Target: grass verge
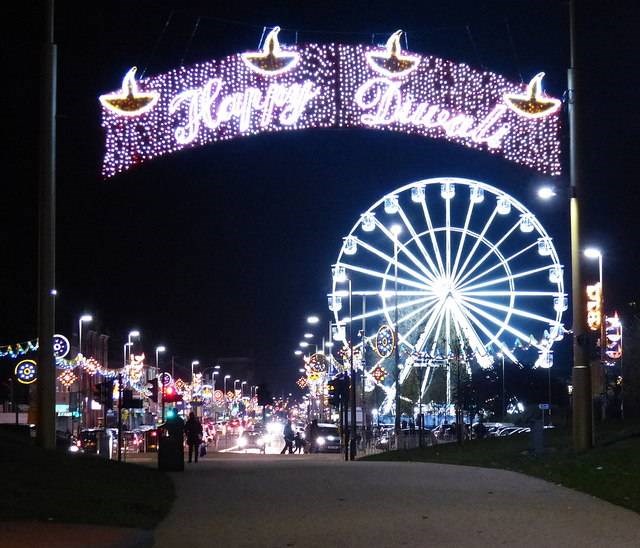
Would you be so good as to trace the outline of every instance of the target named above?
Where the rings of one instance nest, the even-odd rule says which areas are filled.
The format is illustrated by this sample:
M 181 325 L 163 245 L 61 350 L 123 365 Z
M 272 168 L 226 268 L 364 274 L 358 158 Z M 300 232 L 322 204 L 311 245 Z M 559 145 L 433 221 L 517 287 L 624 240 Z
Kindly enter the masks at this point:
M 578 453 L 571 450 L 571 430 L 560 428 L 545 431 L 545 452 L 537 455 L 529 452 L 530 440 L 527 434 L 507 437 L 471 441 L 459 446 L 453 443 L 419 449 L 381 453 L 363 458 L 362 460 L 431 462 L 504 469 L 519 472 L 584 492 L 640 513 L 640 422 L 629 422 L 611 421 L 598 426 L 598 444 L 593 450 Z
M 175 497 L 173 482 L 167 475 L 152 468 L 104 460 L 95 456 L 75 455 L 61 451 L 47 451 L 34 446 L 25 441 L 2 435 L 0 439 L 0 484 L 4 493 L 0 500 L 0 519 L 4 521 L 13 520 L 37 520 L 143 528 L 152 529 L 168 512 Z

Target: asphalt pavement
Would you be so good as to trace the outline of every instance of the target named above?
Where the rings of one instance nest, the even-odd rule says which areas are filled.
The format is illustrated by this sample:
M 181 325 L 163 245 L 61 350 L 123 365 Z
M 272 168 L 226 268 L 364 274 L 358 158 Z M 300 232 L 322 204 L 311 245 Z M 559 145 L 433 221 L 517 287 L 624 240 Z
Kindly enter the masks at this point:
M 437 464 L 382 462 L 344 462 L 339 455 L 272 455 L 211 453 L 196 464 L 186 464 L 184 473 L 173 473 L 178 497 L 169 515 L 155 530 L 155 547 L 301 547 L 492 547 L 496 546 L 533 547 L 640 547 L 640 515 L 587 495 L 534 478 L 508 471 Z

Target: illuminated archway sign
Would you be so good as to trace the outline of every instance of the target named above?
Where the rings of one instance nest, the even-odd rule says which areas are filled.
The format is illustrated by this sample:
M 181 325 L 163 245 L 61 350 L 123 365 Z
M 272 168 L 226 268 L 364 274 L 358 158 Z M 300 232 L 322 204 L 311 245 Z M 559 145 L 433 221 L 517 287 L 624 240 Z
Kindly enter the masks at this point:
M 399 31 L 393 34 L 384 48 L 363 45 L 311 44 L 288 48 L 279 46 L 277 26 L 268 34 L 262 51 L 245 53 L 184 67 L 140 81 L 135 81 L 135 68 L 127 72 L 120 90 L 101 96 L 102 124 L 106 131 L 106 149 L 103 166 L 104 177 L 110 177 L 156 157 L 213 142 L 262 133 L 311 128 L 370 128 L 444 139 L 493 153 L 546 174 L 560 174 L 560 101 L 543 95 L 541 82 L 544 74 L 539 72 L 527 86 L 509 81 L 500 75 L 428 55 L 401 52 Z

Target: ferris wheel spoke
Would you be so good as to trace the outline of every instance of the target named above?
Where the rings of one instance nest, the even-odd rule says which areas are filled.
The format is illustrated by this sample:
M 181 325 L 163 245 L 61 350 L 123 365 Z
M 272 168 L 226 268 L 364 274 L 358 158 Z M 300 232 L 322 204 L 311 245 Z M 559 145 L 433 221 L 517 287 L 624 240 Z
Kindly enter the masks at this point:
M 398 204 L 398 211 L 405 225 L 409 231 L 414 241 L 421 252 L 423 256 L 430 268 L 432 273 L 432 280 L 438 273 L 438 267 L 434 263 L 417 233 L 402 207 Z
M 371 253 L 384 260 L 389 264 L 394 264 L 395 260 L 393 256 L 388 255 L 372 246 L 366 242 L 358 238 L 357 241 L 359 245 Z M 433 275 L 430 277 L 424 275 L 410 267 L 399 261 L 398 262 L 398 269 L 402 270 L 427 284 L 433 283 Z
M 461 288 L 487 275 L 496 269 L 507 264 L 519 256 L 525 253 L 531 249 L 537 246 L 537 242 L 533 242 L 515 253 L 504 259 L 504 261 L 499 262 L 470 279 L 467 278 L 472 272 L 476 270 L 478 264 L 472 269 L 462 278 L 458 282 L 458 287 Z M 498 255 L 498 249 L 496 243 L 495 252 Z
M 363 314 L 356 315 L 351 318 L 351 321 L 355 322 L 364 318 L 370 318 L 378 316 L 384 316 L 385 312 L 392 307 L 388 307 L 384 306 L 373 311 L 369 311 Z M 417 304 L 422 304 L 434 298 L 431 296 L 415 299 L 410 301 L 406 301 L 398 304 L 398 309 L 401 310 L 406 308 L 411 307 Z
M 486 353 L 485 345 L 458 303 L 454 301 L 454 307 L 453 311 L 456 321 L 456 325 L 460 324 L 460 328 L 466 339 L 468 339 L 470 345 L 477 356 Z
M 421 205 L 424 217 L 427 224 L 428 229 L 430 237 L 438 265 L 441 276 L 444 276 L 445 269 L 443 264 L 439 247 L 435 233 L 433 223 L 426 203 L 426 199 L 423 197 L 421 201 Z
M 484 241 L 485 234 L 489 229 L 495 218 L 497 214 L 497 205 L 493 211 L 489 218 L 485 224 L 481 232 L 476 239 L 475 243 L 470 251 L 467 255 L 464 262 L 459 271 L 458 277 L 462 276 L 481 242 Z M 454 283 L 457 283 L 457 280 L 454 280 Z
M 511 361 L 515 363 L 520 363 L 515 356 L 502 341 L 495 337 L 493 333 L 481 322 L 477 318 L 470 310 L 466 309 L 464 311 L 464 315 L 480 329 L 489 339 L 486 345 L 492 344 L 496 344 L 500 349 Z
M 532 343 L 531 336 L 526 334 L 494 316 L 471 303 L 465 301 L 465 307 L 474 311 L 500 328 L 505 330 L 529 344 Z M 539 349 L 537 342 L 532 345 Z
M 468 291 L 473 289 L 477 289 L 494 285 L 505 282 L 510 282 L 516 279 L 528 276 L 544 271 L 549 271 L 550 265 L 537 268 L 514 274 L 512 274 L 494 279 L 489 281 L 466 287 L 464 291 Z
M 413 345 L 413 344 L 409 342 L 409 338 L 416 329 L 430 316 L 428 312 L 417 321 L 414 324 L 406 333 L 398 336 L 401 341 L 404 339 L 404 344 L 410 347 L 415 350 L 418 350 L 417 345 Z
M 383 273 L 377 271 L 347 263 L 340 263 L 340 265 L 354 272 L 358 272 L 370 276 L 392 282 L 396 282 L 396 277 L 389 274 Z M 404 278 L 398 277 L 397 280 L 398 284 L 399 284 L 424 290 L 427 294 L 432 292 L 431 286 Z
M 469 204 L 465 220 L 464 226 L 459 243 L 451 275 L 451 278 L 455 279 L 457 274 L 457 270 L 461 256 L 470 222 L 474 206 L 475 205 L 473 200 L 469 200 Z
M 413 310 L 407 314 L 398 318 L 398 326 L 413 318 L 427 309 L 433 309 L 437 302 L 439 297 L 434 297 L 428 302 L 424 305 L 418 308 Z
M 520 224 L 519 220 L 494 244 L 488 244 L 489 249 L 486 253 L 463 275 L 457 277 L 456 282 L 457 284 L 461 284 L 465 280 L 475 271 L 491 256 L 497 253 L 503 242 L 517 229 Z M 519 252 L 511 257 L 513 258 L 522 252 Z M 523 252 L 527 250 L 530 246 L 528 246 Z
M 537 291 L 513 290 L 477 291 L 467 291 L 461 290 L 460 292 L 463 297 L 471 296 L 478 297 L 486 296 L 487 297 L 504 297 L 511 296 L 534 297 L 561 297 L 565 295 L 561 292 L 555 291 Z
M 471 302 L 475 304 L 496 310 L 507 312 L 514 315 L 542 322 L 546 324 L 553 324 L 557 320 L 543 316 L 513 307 L 503 305 L 482 299 L 480 299 L 469 297 L 463 297 L 464 302 Z
M 395 247 L 397 245 L 398 260 L 401 252 L 417 267 L 423 272 L 425 276 L 432 280 L 434 279 L 434 275 L 405 245 L 400 243 L 396 238 L 379 220 L 375 219 L 375 223 L 380 229 L 391 241 Z M 392 264 L 396 261 L 395 256 L 390 264 Z

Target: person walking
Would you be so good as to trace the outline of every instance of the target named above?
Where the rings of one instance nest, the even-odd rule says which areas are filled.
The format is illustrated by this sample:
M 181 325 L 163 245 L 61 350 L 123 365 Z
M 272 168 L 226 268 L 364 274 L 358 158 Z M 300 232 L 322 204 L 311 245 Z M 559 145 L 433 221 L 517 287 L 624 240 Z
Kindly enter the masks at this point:
M 190 412 L 187 422 L 185 423 L 184 430 L 187 439 L 188 451 L 188 463 L 191 463 L 193 455 L 195 454 L 195 463 L 198 463 L 199 449 L 199 445 L 202 443 L 203 429 L 201 424 L 195 416 L 194 412 Z
M 293 444 L 295 437 L 294 431 L 293 429 L 291 420 L 288 420 L 284 428 L 283 435 L 284 435 L 285 445 L 282 450 L 280 454 L 285 454 L 288 449 L 289 454 L 293 453 Z
M 309 430 L 309 435 L 310 453 L 317 453 L 317 439 L 319 434 L 319 430 L 318 423 L 317 419 L 313 419 L 310 425 Z
M 295 433 L 294 442 L 294 453 L 298 453 L 303 454 L 304 452 L 304 440 L 302 436 L 300 431 L 299 431 Z

